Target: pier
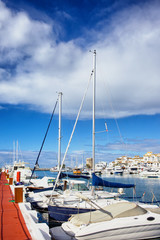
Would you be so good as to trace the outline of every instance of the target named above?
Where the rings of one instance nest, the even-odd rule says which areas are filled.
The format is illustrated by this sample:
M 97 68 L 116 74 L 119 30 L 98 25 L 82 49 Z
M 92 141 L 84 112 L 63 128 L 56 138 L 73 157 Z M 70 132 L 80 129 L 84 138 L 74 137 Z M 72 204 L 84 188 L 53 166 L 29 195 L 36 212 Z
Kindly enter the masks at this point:
M 27 240 L 32 239 L 30 234 L 27 228 L 23 217 L 18 204 L 14 202 L 14 197 L 12 193 L 11 189 L 8 183 L 5 173 L 1 173 L 0 180 L 0 203 L 1 201 L 0 210 L 1 214 L 0 221 L 1 226 L 0 233 L 1 239 L 14 239 L 18 240 L 29 239 Z
M 16 203 L 14 193 L 14 186 L 10 186 L 5 173 L 1 171 L 0 176 L 0 214 L 1 212 L 0 221 L 0 226 L 1 224 L 0 233 L 0 239 L 3 240 L 11 239 L 22 240 L 34 240 L 39 239 L 43 240 L 47 239 L 47 240 L 51 239 L 49 233 L 49 229 L 47 225 L 43 223 L 38 223 L 38 219 L 36 215 L 37 213 L 33 210 L 31 210 L 30 204 L 21 202 L 22 203 Z

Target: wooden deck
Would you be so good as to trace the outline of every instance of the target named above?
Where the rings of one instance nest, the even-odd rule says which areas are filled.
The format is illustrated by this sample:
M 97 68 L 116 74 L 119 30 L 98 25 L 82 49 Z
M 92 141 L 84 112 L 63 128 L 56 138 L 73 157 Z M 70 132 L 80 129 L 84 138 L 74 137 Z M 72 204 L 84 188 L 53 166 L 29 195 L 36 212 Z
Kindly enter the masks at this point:
M 3 240 L 27 240 L 32 239 L 30 234 L 28 230 L 18 204 L 14 202 L 14 197 L 12 193 L 11 189 L 6 178 L 6 176 L 4 172 L 3 171 L 0 175 L 0 227 L 0 239 Z

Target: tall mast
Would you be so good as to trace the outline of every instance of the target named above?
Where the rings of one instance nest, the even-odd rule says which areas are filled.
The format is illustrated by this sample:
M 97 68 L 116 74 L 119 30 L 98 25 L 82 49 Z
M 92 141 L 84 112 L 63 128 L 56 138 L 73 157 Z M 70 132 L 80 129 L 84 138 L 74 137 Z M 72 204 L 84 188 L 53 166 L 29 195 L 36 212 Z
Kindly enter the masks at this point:
M 17 140 L 16 153 L 16 160 L 18 163 L 18 140 Z
M 94 75 L 93 80 L 93 121 L 92 125 L 93 123 L 93 127 L 92 134 L 93 134 L 92 139 L 92 151 L 93 167 L 93 172 L 95 172 L 95 97 L 96 93 L 95 95 L 96 91 L 96 50 L 94 50 L 93 55 L 94 53 L 93 64 L 93 77 Z
M 59 133 L 58 144 L 59 142 L 58 147 L 58 170 L 60 170 L 61 162 L 61 121 L 62 107 L 62 92 L 59 92 L 58 96 L 59 98 Z
M 16 154 L 15 145 L 15 141 L 13 141 L 13 165 L 16 160 Z

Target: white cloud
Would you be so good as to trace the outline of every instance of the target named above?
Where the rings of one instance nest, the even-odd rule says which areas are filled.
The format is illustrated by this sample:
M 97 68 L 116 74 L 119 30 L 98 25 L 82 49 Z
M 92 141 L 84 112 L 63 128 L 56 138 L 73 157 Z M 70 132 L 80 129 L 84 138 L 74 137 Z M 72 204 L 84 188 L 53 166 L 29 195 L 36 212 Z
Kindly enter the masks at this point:
M 92 69 L 92 55 L 87 51 L 80 48 L 77 44 L 78 40 L 67 42 L 57 42 L 57 36 L 54 32 L 55 24 L 51 25 L 40 21 L 31 19 L 25 12 L 14 12 L 9 9 L 0 1 L 0 52 L 1 56 L 0 61 L 0 97 L 0 103 L 23 104 L 27 104 L 40 111 L 51 112 L 57 96 L 56 91 L 63 91 L 63 113 L 67 115 L 76 114 L 78 109 Z M 97 49 L 97 113 L 99 117 L 104 116 L 114 116 L 109 106 L 109 94 L 112 99 L 112 104 L 116 110 L 118 117 L 140 114 L 151 114 L 160 113 L 160 108 L 158 103 L 160 99 L 159 91 L 160 87 L 160 82 L 159 78 L 160 74 L 159 64 L 160 60 L 159 52 L 160 48 L 160 18 L 159 14 L 160 6 L 158 2 L 153 1 L 151 5 L 146 4 L 128 9 L 115 15 L 110 23 L 110 27 L 104 25 L 103 30 L 94 32 L 98 39 L 94 46 L 86 43 L 86 48 L 91 49 Z M 84 117 L 91 115 L 91 106 L 92 90 L 90 89 L 85 107 Z
M 100 62 L 100 67 L 103 72 L 102 77 L 104 81 L 107 79 L 109 83 L 115 102 L 120 110 L 119 115 L 123 116 L 139 114 L 150 114 L 159 113 L 160 109 L 157 103 L 159 100 L 159 91 L 160 83 L 159 78 L 160 74 L 158 63 L 160 59 L 159 55 L 160 43 L 159 45 L 160 29 L 160 20 L 159 13 L 160 5 L 153 5 L 151 6 L 146 5 L 142 8 L 134 8 L 126 11 L 117 16 L 117 17 L 114 21 L 112 26 L 114 30 L 106 38 L 103 34 L 104 41 L 99 44 L 101 50 L 99 54 L 102 58 L 103 62 Z

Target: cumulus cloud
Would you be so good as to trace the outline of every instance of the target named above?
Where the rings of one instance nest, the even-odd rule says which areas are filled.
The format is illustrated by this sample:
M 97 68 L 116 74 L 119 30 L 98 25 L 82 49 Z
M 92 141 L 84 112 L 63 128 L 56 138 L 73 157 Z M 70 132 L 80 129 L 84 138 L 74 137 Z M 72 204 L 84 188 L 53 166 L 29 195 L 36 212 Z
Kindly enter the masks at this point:
M 160 100 L 159 90 L 160 84 L 159 78 L 160 72 L 159 66 L 160 58 L 159 54 L 160 46 L 159 40 L 160 36 L 160 18 L 159 14 L 160 6 L 158 2 L 153 0 L 151 4 L 136 5 L 126 9 L 118 13 L 109 21 L 101 23 L 97 23 L 96 31 L 89 31 L 96 36 L 95 43 L 90 44 L 85 39 L 85 35 L 68 42 L 59 42 L 56 32 L 56 24 L 46 23 L 36 20 L 31 19 L 26 12 L 14 12 L 10 9 L 6 7 L 4 3 L 0 0 L 0 52 L 1 56 L 0 63 L 0 104 L 26 104 L 34 109 L 45 112 L 51 112 L 53 105 L 57 98 L 57 91 L 63 91 L 63 114 L 70 116 L 74 116 L 77 112 L 92 69 L 92 54 L 89 53 L 88 49 L 97 49 L 97 108 L 96 112 L 98 117 L 113 117 L 114 113 L 109 106 L 111 101 L 111 105 L 116 111 L 116 116 L 121 117 L 142 114 L 151 114 L 160 113 L 160 108 L 158 103 Z M 83 117 L 87 117 L 91 116 L 91 107 L 92 91 L 90 88 L 83 113 Z M 85 50 L 77 44 L 82 40 L 85 45 Z M 84 33 L 87 34 L 87 28 Z

